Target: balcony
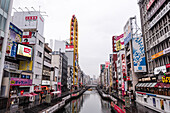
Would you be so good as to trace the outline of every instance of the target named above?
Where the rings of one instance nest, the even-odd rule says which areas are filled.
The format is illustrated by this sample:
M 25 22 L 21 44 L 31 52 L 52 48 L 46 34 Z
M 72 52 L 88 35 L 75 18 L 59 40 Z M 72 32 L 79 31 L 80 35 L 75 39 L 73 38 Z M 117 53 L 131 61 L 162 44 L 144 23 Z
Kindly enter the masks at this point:
M 44 56 L 50 59 L 52 59 L 52 55 L 51 55 L 46 52 L 45 52 Z
M 46 70 L 43 70 L 43 75 L 50 76 L 51 74 L 51 72 Z
M 44 65 L 51 68 L 51 64 L 45 61 L 44 60 Z

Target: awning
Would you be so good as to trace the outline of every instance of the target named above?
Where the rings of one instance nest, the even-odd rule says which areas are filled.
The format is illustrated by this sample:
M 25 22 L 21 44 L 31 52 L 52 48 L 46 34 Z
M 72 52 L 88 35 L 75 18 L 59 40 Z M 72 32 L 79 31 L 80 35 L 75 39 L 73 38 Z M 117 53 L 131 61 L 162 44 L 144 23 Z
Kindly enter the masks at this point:
M 150 87 L 152 84 L 153 83 L 149 83 L 146 87 Z
M 139 87 L 141 83 L 137 83 L 136 86 L 137 87 Z
M 150 87 L 154 87 L 157 83 L 152 83 Z
M 146 84 L 142 87 L 146 87 L 150 84 L 148 83 L 144 83 Z
M 145 83 L 141 83 L 143 84 L 139 87 L 144 87 L 145 85 Z

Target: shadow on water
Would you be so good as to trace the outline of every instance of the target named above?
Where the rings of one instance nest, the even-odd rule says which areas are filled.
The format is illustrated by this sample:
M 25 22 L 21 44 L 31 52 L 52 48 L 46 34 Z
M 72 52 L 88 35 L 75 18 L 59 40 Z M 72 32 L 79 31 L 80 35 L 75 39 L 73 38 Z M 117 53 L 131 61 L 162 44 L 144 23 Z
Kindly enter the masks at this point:
M 83 95 L 76 99 L 71 101 L 67 104 L 66 105 L 65 107 L 56 112 L 57 113 L 111 113 L 110 104 L 109 102 L 102 99 L 96 90 L 91 90 L 93 91 L 86 91 Z

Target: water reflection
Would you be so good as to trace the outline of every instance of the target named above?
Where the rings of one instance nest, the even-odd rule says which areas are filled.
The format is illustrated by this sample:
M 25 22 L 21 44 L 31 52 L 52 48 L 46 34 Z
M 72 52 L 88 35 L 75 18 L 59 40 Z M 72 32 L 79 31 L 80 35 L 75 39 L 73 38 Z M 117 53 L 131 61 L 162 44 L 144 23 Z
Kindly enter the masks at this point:
M 102 100 L 100 96 L 98 94 L 96 90 L 92 90 L 94 91 L 87 91 L 81 96 L 77 99 L 73 100 L 70 102 L 63 108 L 59 111 L 56 112 L 58 113 L 111 113 L 110 104 L 109 102 Z

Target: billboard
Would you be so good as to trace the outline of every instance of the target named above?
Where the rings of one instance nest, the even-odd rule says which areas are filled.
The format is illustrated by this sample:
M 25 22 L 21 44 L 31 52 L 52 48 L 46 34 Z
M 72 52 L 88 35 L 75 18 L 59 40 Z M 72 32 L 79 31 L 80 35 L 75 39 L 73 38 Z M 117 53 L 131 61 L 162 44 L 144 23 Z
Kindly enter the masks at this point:
M 116 36 L 116 51 L 118 51 L 124 48 L 124 34 L 119 35 L 121 36 Z
M 36 34 L 36 32 L 34 31 L 29 31 L 27 32 L 23 32 L 22 44 L 29 44 L 27 45 L 35 44 Z
M 31 86 L 32 84 L 32 79 L 27 79 L 15 78 L 11 78 L 10 85 L 11 86 Z
M 124 41 L 124 45 L 125 45 L 132 39 L 131 35 L 131 31 L 132 27 L 131 24 L 131 20 L 130 18 L 124 27 L 124 38 L 125 36 Z
M 33 62 L 34 61 L 20 61 L 19 64 L 19 70 L 25 70 L 23 71 L 30 70 L 31 71 L 32 70 Z
M 146 72 L 146 65 L 145 54 L 143 41 L 143 37 L 135 37 L 132 39 L 133 51 L 133 58 L 134 68 L 134 72 Z
M 18 41 L 20 43 L 22 39 L 23 32 L 17 27 L 13 24 L 11 22 L 9 28 L 9 33 L 7 42 L 6 55 L 6 56 L 15 57 L 16 57 L 17 45 Z
M 16 25 L 18 25 L 19 28 L 24 29 L 35 29 L 37 30 L 39 34 L 43 36 L 44 28 L 44 20 L 42 16 L 39 11 L 30 11 L 32 12 L 28 11 L 30 12 L 14 12 L 13 21 Z
M 66 45 L 66 46 L 65 50 L 68 51 L 74 51 L 74 45 Z
M 26 46 L 27 45 L 18 44 L 18 46 L 17 55 L 18 55 L 31 58 L 32 52 L 32 47 Z

